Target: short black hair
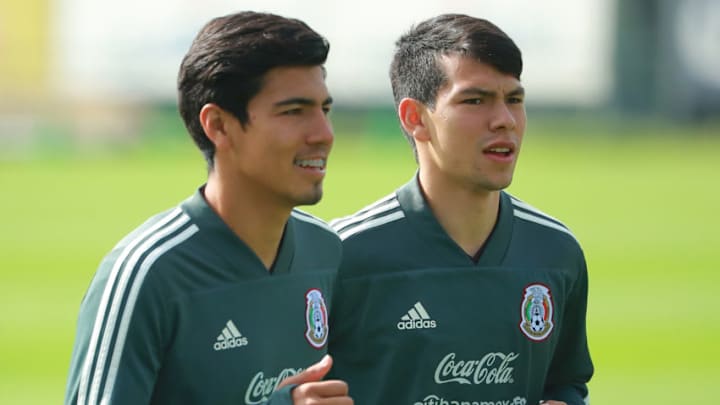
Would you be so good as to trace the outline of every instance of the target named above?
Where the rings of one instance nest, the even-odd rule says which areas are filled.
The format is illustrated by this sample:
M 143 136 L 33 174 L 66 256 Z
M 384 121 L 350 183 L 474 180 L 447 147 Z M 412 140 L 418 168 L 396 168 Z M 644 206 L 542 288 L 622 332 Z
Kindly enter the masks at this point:
M 199 114 L 204 104 L 213 103 L 234 115 L 244 127 L 249 121 L 247 106 L 249 101 L 260 92 L 265 74 L 273 68 L 288 66 L 321 66 L 325 63 L 329 50 L 329 42 L 302 21 L 267 13 L 245 11 L 216 18 L 210 21 L 202 28 L 193 41 L 180 66 L 177 83 L 178 91 L 178 107 L 185 125 L 194 141 L 203 154 L 211 171 L 214 166 L 215 146 L 205 134 L 199 120 Z
M 390 69 L 390 78 L 396 108 L 402 99 L 407 98 L 415 99 L 434 109 L 438 90 L 447 82 L 447 77 L 440 63 L 440 58 L 445 55 L 458 54 L 492 66 L 500 72 L 511 75 L 520 81 L 523 64 L 520 50 L 509 36 L 494 24 L 486 20 L 461 14 L 444 14 L 424 21 L 414 26 L 398 39 Z M 415 149 L 414 141 L 410 134 L 404 133 Z

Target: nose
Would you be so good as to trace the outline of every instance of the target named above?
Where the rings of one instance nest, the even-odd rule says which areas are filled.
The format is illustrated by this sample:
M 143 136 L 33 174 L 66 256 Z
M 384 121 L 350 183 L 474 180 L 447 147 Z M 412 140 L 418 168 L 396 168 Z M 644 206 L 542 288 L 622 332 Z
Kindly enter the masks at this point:
M 319 112 L 311 128 L 307 141 L 310 144 L 324 144 L 331 145 L 334 140 L 334 133 L 330 119 L 324 111 L 319 111 Z
M 497 102 L 493 111 L 492 119 L 490 124 L 493 131 L 504 130 L 514 130 L 517 125 L 517 118 L 511 106 L 503 101 Z

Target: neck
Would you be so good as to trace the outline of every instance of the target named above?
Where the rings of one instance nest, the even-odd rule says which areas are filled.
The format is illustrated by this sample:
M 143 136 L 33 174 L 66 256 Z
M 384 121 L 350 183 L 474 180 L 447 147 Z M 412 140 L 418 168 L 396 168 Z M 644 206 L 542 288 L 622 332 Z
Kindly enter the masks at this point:
M 211 172 L 205 190 L 205 197 L 209 205 L 238 237 L 255 253 L 265 266 L 266 269 L 270 270 L 275 260 L 287 221 L 292 208 L 278 206 L 270 203 L 239 185 L 223 181 L 217 172 Z
M 472 190 L 466 187 L 432 179 L 421 171 L 419 177 L 420 185 L 431 208 L 435 217 L 453 241 L 462 248 L 464 252 L 470 256 L 474 256 L 486 242 L 496 223 L 499 210 L 499 203 L 500 191 Z

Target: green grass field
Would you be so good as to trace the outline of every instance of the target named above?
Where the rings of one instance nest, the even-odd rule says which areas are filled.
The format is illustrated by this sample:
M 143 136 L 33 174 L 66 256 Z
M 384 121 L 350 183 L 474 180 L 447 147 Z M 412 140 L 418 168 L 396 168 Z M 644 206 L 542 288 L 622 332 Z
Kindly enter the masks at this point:
M 720 316 L 714 305 L 720 293 L 720 192 L 717 177 L 720 173 L 720 129 L 701 130 L 633 127 L 597 128 L 590 133 L 581 125 L 567 125 L 559 130 L 549 125 L 530 127 L 511 192 L 539 208 L 563 220 L 583 243 L 590 270 L 589 338 L 597 372 L 591 384 L 593 404 L 641 404 L 714 403 L 720 374 Z M 61 403 L 79 303 L 101 257 L 122 237 L 151 214 L 176 204 L 205 180 L 204 163 L 189 141 L 154 142 L 113 153 L 75 154 L 71 157 L 46 155 L 24 159 L 0 160 L 0 352 L 0 404 L 31 404 Z M 326 219 L 347 214 L 388 193 L 412 176 L 415 166 L 408 148 L 398 133 L 394 138 L 338 136 L 330 164 L 324 201 L 308 210 Z

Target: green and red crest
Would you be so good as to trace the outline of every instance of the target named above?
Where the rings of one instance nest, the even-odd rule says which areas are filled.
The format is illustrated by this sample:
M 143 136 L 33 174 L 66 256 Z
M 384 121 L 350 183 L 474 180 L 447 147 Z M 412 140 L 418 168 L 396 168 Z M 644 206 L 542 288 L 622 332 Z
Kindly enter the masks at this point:
M 309 344 L 315 348 L 320 349 L 326 344 L 329 330 L 328 323 L 328 317 L 327 308 L 324 299 L 320 290 L 316 289 L 311 289 L 306 294 L 306 309 L 305 313 L 306 327 L 305 336 Z
M 534 341 L 541 341 L 546 339 L 550 334 L 554 326 L 553 319 L 553 304 L 550 291 L 548 287 L 538 283 L 529 285 L 524 289 L 523 300 L 521 306 L 521 318 L 520 329 L 528 338 Z

